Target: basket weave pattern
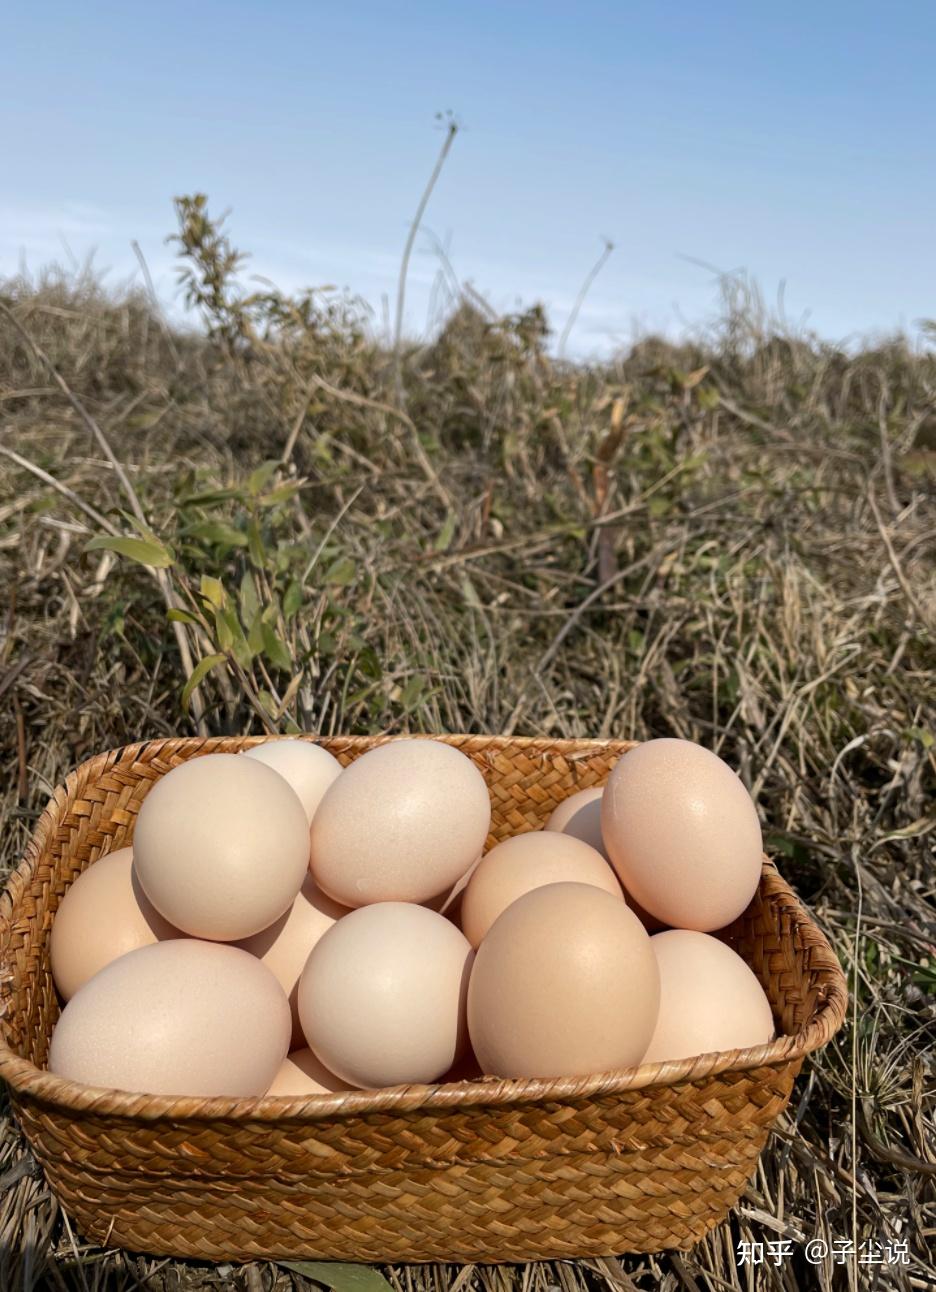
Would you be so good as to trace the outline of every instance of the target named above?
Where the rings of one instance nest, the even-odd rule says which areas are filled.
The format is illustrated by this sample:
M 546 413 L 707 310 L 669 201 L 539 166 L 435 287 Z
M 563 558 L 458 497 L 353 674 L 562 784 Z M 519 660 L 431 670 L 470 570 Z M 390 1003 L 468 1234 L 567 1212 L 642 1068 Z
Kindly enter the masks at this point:
M 135 814 L 152 783 L 177 763 L 200 753 L 239 751 L 257 738 L 162 739 L 105 753 L 82 764 L 53 795 L 23 859 L 0 899 L 1 1000 L 0 1075 L 9 1082 L 14 1111 L 62 1204 L 86 1239 L 150 1253 L 221 1260 L 274 1257 L 412 1261 L 506 1261 L 687 1248 L 727 1214 L 749 1179 L 772 1122 L 786 1105 L 804 1056 L 830 1039 L 845 1015 L 844 975 L 828 943 L 769 861 L 750 909 L 723 935 L 759 976 L 773 1007 L 779 1037 L 768 1045 L 582 1078 L 473 1082 L 275 1099 L 214 1099 L 158 1097 L 79 1086 L 42 1070 L 59 1010 L 48 964 L 51 920 L 69 884 L 98 856 L 131 842 Z M 556 803 L 578 790 L 603 783 L 627 742 L 444 736 L 474 760 L 488 783 L 494 810 L 489 844 L 543 824 Z M 321 741 L 344 764 L 386 738 L 340 737 Z

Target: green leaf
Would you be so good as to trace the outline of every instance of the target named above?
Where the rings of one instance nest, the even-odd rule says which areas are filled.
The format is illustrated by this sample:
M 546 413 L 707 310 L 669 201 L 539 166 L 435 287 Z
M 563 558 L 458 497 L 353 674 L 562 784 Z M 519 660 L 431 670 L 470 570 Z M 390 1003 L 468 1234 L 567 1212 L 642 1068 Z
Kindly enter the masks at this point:
M 456 515 L 454 511 L 450 511 L 433 545 L 436 552 L 445 552 L 450 546 L 455 533 L 456 523 Z
M 282 606 L 284 618 L 288 621 L 294 617 L 302 605 L 303 597 L 302 587 L 297 580 L 293 579 L 288 586 L 283 598 Z
M 287 671 L 293 667 L 293 661 L 287 649 L 270 624 L 262 622 L 261 627 L 263 650 L 268 659 L 276 666 Z
M 220 608 L 216 608 L 214 615 L 217 642 L 223 652 L 227 652 L 232 650 L 234 642 L 234 635 L 224 613 Z
M 241 618 L 245 624 L 250 624 L 259 610 L 259 600 L 251 571 L 246 571 L 242 578 L 239 591 L 239 602 Z
M 86 546 L 85 551 L 109 550 L 149 567 L 156 568 L 169 568 L 173 563 L 173 556 L 169 549 L 158 542 L 126 537 L 99 536 L 90 540 Z
M 247 643 L 248 647 L 253 654 L 257 654 L 264 649 L 264 645 L 262 633 L 263 624 L 261 614 L 258 610 L 254 615 L 251 621 L 247 637 Z
M 265 689 L 261 689 L 258 693 L 258 698 L 266 711 L 276 722 L 279 717 L 278 710 L 278 706 L 270 692 Z
M 373 1267 L 368 1265 L 336 1262 L 298 1261 L 281 1260 L 276 1262 L 280 1266 L 302 1275 L 331 1289 L 335 1292 L 392 1292 L 392 1285 Z
M 354 580 L 356 569 L 355 562 L 346 556 L 337 558 L 329 567 L 325 575 L 325 583 L 340 586 L 348 585 Z
M 301 488 L 300 482 L 292 481 L 279 486 L 275 489 L 261 495 L 258 501 L 261 507 L 270 508 L 279 505 L 295 495 Z
M 265 568 L 267 561 L 267 555 L 259 525 L 256 520 L 250 520 L 247 533 L 250 557 L 254 565 L 261 569 Z
M 248 546 L 247 534 L 224 521 L 201 521 L 187 529 L 187 534 L 210 544 L 227 547 L 235 547 L 242 548 Z
M 232 608 L 226 606 L 219 614 L 223 619 L 231 634 L 232 642 L 231 651 L 237 663 L 244 669 L 248 668 L 255 652 L 250 649 L 240 621 Z
M 206 507 L 216 506 L 228 501 L 241 498 L 241 491 L 234 489 L 221 489 L 185 495 L 178 499 L 179 507 L 193 506 Z
M 200 583 L 200 593 L 214 608 L 219 609 L 225 604 L 226 598 L 223 586 L 220 580 L 212 576 L 202 575 Z
M 151 528 L 132 513 L 119 508 L 119 513 L 130 526 L 144 539 L 157 545 L 161 545 L 158 537 Z
M 918 742 L 925 751 L 933 748 L 936 738 L 928 729 L 917 727 L 913 727 L 902 733 L 907 737 Z
M 265 488 L 272 478 L 280 464 L 277 460 L 267 460 L 255 469 L 248 478 L 246 487 L 249 494 L 255 497 Z
M 215 667 L 226 662 L 226 655 L 217 653 L 202 658 L 194 668 L 183 689 L 181 700 L 183 709 L 187 711 L 189 706 L 189 702 L 193 691 Z
M 199 622 L 197 618 L 189 612 L 182 609 L 173 607 L 167 611 L 167 618 L 169 622 L 179 622 L 197 626 Z
M 416 708 L 419 703 L 425 689 L 426 681 L 424 676 L 416 674 L 410 677 L 403 686 L 400 696 L 400 702 L 405 712 L 409 712 Z

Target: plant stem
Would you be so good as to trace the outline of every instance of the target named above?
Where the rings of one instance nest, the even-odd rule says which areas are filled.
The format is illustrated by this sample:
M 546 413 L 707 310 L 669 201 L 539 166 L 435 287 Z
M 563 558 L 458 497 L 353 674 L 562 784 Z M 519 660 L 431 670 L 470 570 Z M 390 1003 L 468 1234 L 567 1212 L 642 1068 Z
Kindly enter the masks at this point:
M 557 352 L 560 359 L 564 356 L 565 349 L 567 342 L 589 290 L 614 249 L 614 243 L 609 239 L 605 238 L 604 250 L 587 275 L 582 284 L 560 338 Z
M 417 233 L 430 198 L 453 142 L 459 128 L 457 122 L 450 121 L 434 168 L 422 196 L 410 228 L 402 256 L 397 295 L 394 338 L 395 374 L 397 396 L 400 401 L 402 394 L 401 367 L 401 350 L 406 281 L 410 257 Z

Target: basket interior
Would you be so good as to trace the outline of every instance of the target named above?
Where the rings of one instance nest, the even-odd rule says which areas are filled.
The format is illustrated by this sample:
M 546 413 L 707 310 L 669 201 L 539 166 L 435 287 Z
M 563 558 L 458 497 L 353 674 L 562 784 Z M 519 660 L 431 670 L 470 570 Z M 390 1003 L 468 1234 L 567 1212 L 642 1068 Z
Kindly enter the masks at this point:
M 21 868 L 5 892 L 0 952 L 6 965 L 2 1026 L 8 1047 L 36 1067 L 43 1068 L 59 1006 L 50 971 L 49 940 L 53 917 L 69 884 L 100 856 L 130 843 L 138 807 L 155 780 L 179 762 L 205 752 L 235 752 L 257 742 L 256 737 L 208 740 L 169 740 L 128 747 L 90 760 L 79 768 L 58 791 L 43 816 Z M 556 741 L 454 736 L 439 737 L 464 749 L 485 776 L 492 798 L 492 825 L 487 847 L 515 834 L 542 827 L 557 803 L 579 790 L 603 784 L 617 759 L 633 746 L 625 742 Z M 771 1003 L 779 1036 L 794 1036 L 812 1019 L 821 1001 L 822 975 L 813 970 L 804 940 L 808 927 L 797 901 L 767 863 L 759 890 L 745 914 L 718 935 L 743 957 L 759 979 Z M 385 738 L 323 738 L 320 743 L 345 765 Z

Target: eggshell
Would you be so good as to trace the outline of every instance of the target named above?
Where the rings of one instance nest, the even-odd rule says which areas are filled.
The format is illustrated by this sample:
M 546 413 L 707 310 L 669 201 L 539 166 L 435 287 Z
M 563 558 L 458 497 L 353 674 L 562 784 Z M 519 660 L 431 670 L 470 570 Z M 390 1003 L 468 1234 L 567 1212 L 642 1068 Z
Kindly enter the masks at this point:
M 643 1061 L 649 1063 L 759 1045 L 767 1042 L 775 1035 L 771 1006 L 755 974 L 733 949 L 706 933 L 671 929 L 650 939 L 660 969 L 661 997 L 657 1024 Z
M 623 756 L 611 771 L 602 799 L 601 816 L 603 836 L 611 861 L 627 891 L 648 911 L 669 926 L 706 932 L 726 926 L 747 908 L 758 886 L 762 863 L 762 835 L 756 809 L 744 785 L 728 765 L 711 752 L 691 742 L 659 738 L 636 747 Z
M 434 1081 L 451 1067 L 466 1045 L 465 1000 L 473 952 L 465 937 L 444 917 L 421 906 L 402 903 L 381 903 L 354 910 L 338 922 L 315 944 L 299 983 L 299 1011 L 307 1042 L 326 1067 L 353 1085 L 368 1088 Z
M 482 860 L 474 871 L 462 896 L 461 923 L 463 932 L 474 947 L 478 946 L 496 919 L 512 902 L 533 889 L 557 882 L 575 882 L 593 885 L 622 901 L 621 887 L 612 869 L 597 851 L 579 839 L 557 832 L 531 831 L 510 838 L 496 845 Z
M 130 951 L 169 938 L 178 938 L 183 935 L 156 910 L 143 892 L 133 871 L 131 848 L 121 848 L 98 859 L 72 883 L 64 895 L 53 921 L 50 940 L 50 956 L 53 979 L 60 994 L 66 1001 L 87 981 L 107 964 Z
M 377 902 L 401 901 L 421 903 L 448 891 L 470 867 L 484 847 L 492 811 L 485 781 L 470 759 L 453 747 L 432 740 L 395 740 L 372 749 L 353 762 L 327 790 L 313 820 L 311 830 L 311 870 L 322 889 L 340 903 L 355 907 Z
M 496 920 L 476 953 L 468 995 L 468 1024 L 473 1050 L 484 1073 L 504 1077 L 553 1077 L 597 1074 L 639 1064 L 654 1030 L 659 1002 L 659 970 L 645 929 L 623 901 L 593 886 L 577 883 L 555 883 L 530 891 L 511 904 Z
M 304 882 L 309 858 L 309 825 L 302 803 L 285 778 L 263 763 L 227 753 L 198 756 L 173 768 L 153 785 L 140 808 L 133 837 L 134 865 L 143 891 L 163 916 L 184 931 L 199 938 L 234 941 L 264 930 L 288 910 Z
M 289 1096 L 335 1092 L 349 1089 L 348 1084 L 325 1068 L 311 1049 L 306 1047 L 294 1051 L 285 1058 L 269 1089 L 266 1093 L 270 1096 Z
M 601 833 L 601 802 L 603 795 L 603 787 L 593 787 L 576 793 L 559 803 L 547 821 L 544 830 L 549 831 L 558 831 L 581 840 L 597 850 L 610 865 L 610 858 Z M 624 899 L 651 934 L 665 927 L 662 922 L 643 908 L 628 889 L 624 886 Z
M 302 887 L 289 910 L 268 928 L 236 944 L 260 959 L 273 972 L 289 999 L 293 1020 L 292 1047 L 301 1049 L 306 1044 L 298 1014 L 298 982 L 309 955 L 320 937 L 340 918 L 347 913 L 347 908 L 340 906 L 318 889 L 311 875 L 307 875 Z
M 249 1097 L 266 1093 L 288 1050 L 291 1014 L 286 997 L 270 970 L 239 948 L 191 939 L 176 939 L 140 948 L 110 963 L 80 988 L 66 1005 L 52 1034 L 48 1068 L 61 1077 L 96 1086 L 162 1095 Z
M 600 805 L 604 787 L 597 786 L 576 792 L 558 804 L 543 827 L 547 831 L 558 831 L 581 840 L 596 850 L 609 862 L 601 831 Z
M 243 756 L 256 760 L 270 767 L 286 779 L 301 800 L 310 824 L 325 792 L 342 771 L 341 763 L 326 750 L 313 742 L 286 738 L 266 741 L 243 751 Z

